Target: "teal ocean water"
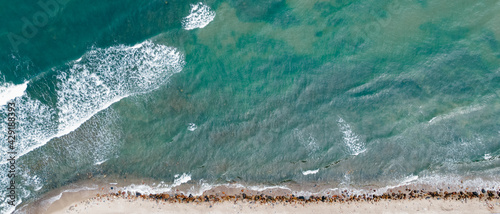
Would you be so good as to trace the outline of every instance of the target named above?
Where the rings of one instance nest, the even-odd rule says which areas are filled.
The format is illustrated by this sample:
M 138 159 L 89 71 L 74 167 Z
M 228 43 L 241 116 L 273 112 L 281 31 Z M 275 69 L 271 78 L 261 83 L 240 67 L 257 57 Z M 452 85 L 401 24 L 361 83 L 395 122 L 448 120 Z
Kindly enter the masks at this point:
M 151 178 L 173 186 L 183 182 L 212 185 L 236 182 L 248 185 L 282 186 L 321 183 L 331 188 L 357 188 L 394 185 L 404 182 L 458 182 L 465 180 L 475 185 L 499 186 L 500 162 L 500 1 L 368 0 L 364 1 L 336 0 L 181 1 L 133 0 L 111 1 L 71 0 L 11 1 L 1 0 L 0 5 L 0 108 L 2 133 L 8 133 L 8 102 L 15 102 L 17 127 L 15 174 L 17 205 L 28 202 L 53 189 L 93 176 Z M 0 189 L 2 213 L 12 212 L 14 207 L 8 204 L 9 145 L 5 134 L 1 141 Z

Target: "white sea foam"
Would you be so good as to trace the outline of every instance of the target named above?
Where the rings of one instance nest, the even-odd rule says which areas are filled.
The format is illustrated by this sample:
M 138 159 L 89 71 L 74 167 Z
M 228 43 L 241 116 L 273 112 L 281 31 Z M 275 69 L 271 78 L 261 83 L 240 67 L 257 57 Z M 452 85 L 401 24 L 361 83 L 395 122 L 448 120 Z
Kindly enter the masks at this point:
M 18 199 L 18 201 L 17 199 L 14 206 L 8 204 L 2 205 L 0 207 L 3 213 L 4 212 L 6 214 L 10 214 L 14 212 L 15 211 L 17 206 L 22 203 L 22 199 Z
M 145 44 L 143 43 L 139 43 L 135 45 L 129 48 L 133 49 L 137 49 L 140 48 Z
M 487 160 L 491 159 L 492 155 L 491 157 L 491 154 L 485 154 L 484 157 L 485 160 Z
M 117 152 L 121 145 L 120 141 L 122 132 L 117 127 L 119 117 L 113 109 L 106 109 L 96 115 L 90 120 L 78 128 L 78 132 L 69 135 L 59 139 L 56 142 L 59 149 L 59 153 L 64 154 L 63 157 L 52 157 L 55 153 L 48 151 L 40 151 L 37 155 L 41 157 L 51 157 L 54 159 L 54 163 L 61 160 L 67 161 L 69 166 L 76 168 L 83 166 L 81 165 L 89 166 L 91 165 L 96 166 L 105 162 L 111 158 L 116 157 Z
M 341 185 L 345 186 L 343 187 L 338 187 L 334 188 L 326 189 L 322 191 L 318 194 L 325 194 L 325 192 L 336 192 L 340 194 L 343 194 L 346 189 L 348 191 L 348 195 L 360 195 L 364 194 L 371 195 L 379 195 L 384 193 L 391 189 L 399 187 L 416 183 L 418 180 L 419 176 L 414 175 L 410 175 L 403 178 L 398 181 L 395 181 L 396 185 L 389 185 L 387 186 L 374 189 L 366 189 L 356 188 L 345 184 L 349 184 L 350 182 L 349 174 L 345 174 L 345 176 L 344 180 Z M 319 193 L 315 193 L 313 194 L 317 194 Z
M 364 144 L 359 138 L 352 130 L 349 124 L 346 122 L 341 118 L 339 118 L 338 123 L 339 126 L 343 134 L 343 139 L 345 144 L 349 149 L 352 155 L 356 156 L 366 151 L 365 145 Z
M 482 189 L 489 190 L 496 190 L 500 188 L 500 182 L 496 181 L 484 180 L 480 178 L 468 179 L 455 175 L 444 175 L 446 176 L 438 175 L 425 176 L 421 177 L 416 175 L 410 175 L 401 179 L 399 182 L 397 180 L 395 185 L 390 185 L 383 187 L 377 188 L 373 190 L 351 188 L 334 188 L 326 190 L 328 191 L 338 191 L 349 190 L 351 193 L 359 195 L 363 194 L 374 195 L 379 195 L 384 193 L 391 189 L 404 186 L 411 185 L 424 185 L 433 187 L 442 189 L 446 187 L 446 186 L 471 191 L 478 191 Z
M 302 174 L 305 175 L 315 174 L 319 172 L 319 169 L 315 169 L 317 170 L 311 170 L 303 171 Z
M 77 128 L 95 114 L 130 94 L 145 92 L 153 89 L 163 82 L 173 73 L 178 72 L 182 69 L 183 62 L 180 54 L 176 53 L 174 49 L 163 46 L 157 46 L 150 42 L 144 42 L 146 48 L 142 50 L 130 49 L 122 51 L 127 46 L 120 46 L 102 50 L 98 49 L 83 57 L 87 59 L 82 65 L 77 63 L 68 71 L 62 71 L 59 76 L 58 102 L 57 111 L 37 100 L 34 100 L 27 96 L 23 96 L 16 99 L 17 107 L 16 111 L 19 123 L 18 127 L 19 139 L 16 149 L 19 157 L 43 145 L 53 138 L 64 136 Z M 101 77 L 113 75 L 117 78 L 136 78 L 132 80 L 120 80 Z M 7 150 L 6 145 L 1 145 L 3 156 Z M 150 81 L 141 85 L 133 81 Z M 6 130 L 5 123 L 1 123 L 2 130 Z M 53 121 L 57 114 L 60 121 Z M 128 64 L 119 61 L 128 59 Z M 118 71 L 128 74 L 117 75 Z M 82 70 L 75 70 L 79 67 L 86 67 Z M 106 65 L 107 61 L 114 66 Z M 158 77 L 155 82 L 150 80 Z M 7 160 L 1 160 L 3 165 Z M 134 67 L 134 63 L 139 65 Z
M 108 160 L 109 159 L 105 159 L 105 160 L 95 162 L 94 165 L 100 165 Z
M 98 188 L 94 187 L 81 187 L 83 188 L 71 189 L 65 190 L 57 195 L 47 199 L 41 202 L 41 204 L 45 207 L 47 207 L 56 201 L 57 201 L 61 198 L 63 194 L 68 192 L 71 193 L 83 191 L 95 190 Z
M 166 184 L 162 182 L 156 186 L 155 187 L 143 184 L 138 185 L 134 184 L 132 184 L 128 186 L 123 188 L 125 191 L 138 192 L 144 194 L 157 194 L 171 191 L 174 187 L 180 186 L 182 184 L 186 183 L 191 180 L 191 175 L 189 174 L 184 173 L 181 175 L 178 174 L 173 177 L 175 177 L 174 182 L 170 185 Z
M 285 186 L 270 186 L 263 185 L 259 186 L 250 186 L 246 187 L 247 189 L 261 192 L 264 191 L 272 189 L 281 189 L 288 190 L 292 191 L 291 190 L 289 187 Z M 242 186 L 244 187 L 243 184 Z
M 137 45 L 131 46 L 120 45 L 107 48 L 93 48 L 80 58 L 70 63 L 67 70 L 57 71 L 57 102 L 55 108 L 30 97 L 25 92 L 28 82 L 20 85 L 5 84 L 0 87 L 0 92 L 3 101 L 16 100 L 16 114 L 18 123 L 17 130 L 18 141 L 16 143 L 17 158 L 22 156 L 44 145 L 52 139 L 66 135 L 79 127 L 86 121 L 102 110 L 125 97 L 137 94 L 151 92 L 167 82 L 170 76 L 181 71 L 184 65 L 184 58 L 176 49 L 162 45 L 155 44 L 150 41 L 146 41 Z M 87 130 L 103 140 L 96 145 L 96 150 L 79 152 L 91 157 L 95 157 L 94 164 L 106 159 L 113 150 L 112 139 L 117 136 L 104 131 L 97 131 L 93 129 Z M 24 186 L 32 186 L 35 191 L 40 190 L 42 186 L 38 175 L 24 177 L 28 183 Z M 1 170 L 0 175 L 0 186 L 3 191 L 9 181 L 7 175 L 7 170 Z M 1 156 L 6 157 L 8 149 L 7 144 L 1 144 L 0 149 Z M 0 208 L 4 211 L 11 207 L 4 198 L 0 204 Z M 0 168 L 7 169 L 7 160 L 3 158 L 0 162 Z M 2 121 L 7 119 L 6 108 L 1 108 Z M 0 126 L 2 132 L 6 133 L 8 123 L 2 122 Z M 20 189 L 24 197 L 30 194 L 30 190 Z M 21 203 L 21 198 L 16 203 Z M 101 123 L 106 126 L 106 122 Z
M 195 131 L 197 128 L 196 124 L 192 123 L 189 123 L 188 126 L 187 130 L 188 129 L 190 131 Z
M 27 88 L 27 86 L 29 82 L 28 81 L 22 84 L 16 85 L 9 83 L 5 83 L 2 85 L 0 85 L 0 106 L 6 105 L 8 102 L 16 98 L 16 97 L 20 97 L 24 95 Z
M 484 108 L 484 106 L 478 105 L 473 105 L 475 106 L 462 107 L 458 108 L 447 114 L 437 116 L 432 118 L 428 123 L 431 124 L 438 122 L 442 120 L 450 119 L 457 116 L 471 113 L 477 111 L 478 111 Z
M 408 185 L 419 184 L 429 185 L 438 188 L 443 188 L 448 185 L 465 189 L 467 188 L 470 191 L 479 190 L 483 188 L 487 190 L 495 190 L 500 187 L 500 183 L 492 181 L 487 181 L 477 178 L 473 180 L 465 180 L 458 176 L 439 176 L 437 175 L 422 177 L 415 175 L 409 175 L 394 182 L 397 184 L 373 189 L 365 189 L 349 187 L 341 187 L 322 189 L 317 192 L 302 190 L 292 189 L 287 186 L 268 186 L 264 185 L 252 186 L 247 186 L 239 183 L 217 184 L 209 184 L 202 180 L 195 184 L 187 191 L 174 191 L 177 193 L 182 193 L 186 195 L 200 196 L 206 191 L 222 186 L 230 188 L 245 189 L 260 192 L 274 191 L 276 189 L 286 190 L 292 192 L 294 195 L 299 196 L 309 197 L 313 195 L 322 195 L 345 194 L 348 196 L 365 194 L 369 197 L 372 195 L 380 195 L 387 192 L 388 190 Z M 142 185 L 131 185 L 115 190 L 129 191 L 133 193 L 138 192 L 142 194 L 154 194 L 167 193 L 174 190 L 173 185 L 169 185 L 162 182 L 156 186 Z M 77 192 L 83 190 L 92 190 L 96 188 L 86 187 L 72 190 L 66 190 L 59 194 L 42 202 L 45 204 L 50 204 L 60 199 L 64 192 Z M 177 179 L 184 177 L 191 177 L 184 173 L 181 175 L 176 175 Z
M 500 182 L 497 181 L 485 180 L 481 178 L 468 179 L 455 175 L 431 175 L 420 178 L 413 183 L 430 185 L 433 186 L 445 186 L 458 187 L 472 191 L 483 189 L 490 190 L 498 190 L 500 187 Z
M 262 185 L 246 186 L 242 184 L 235 183 L 233 184 L 224 184 L 212 185 L 208 185 L 212 188 L 209 189 L 212 189 L 220 186 L 224 186 L 230 188 L 246 189 L 254 191 L 261 192 L 269 190 L 278 189 L 288 190 L 291 191 L 291 190 L 289 187 L 285 186 L 276 186 L 278 185 L 272 186 Z
M 182 175 L 177 175 L 177 179 L 170 185 L 164 183 L 163 181 L 159 184 L 155 186 L 154 185 L 147 185 L 143 184 L 139 185 L 132 184 L 123 188 L 122 187 L 123 191 L 138 192 L 142 194 L 157 194 L 170 192 L 175 190 L 176 193 L 182 193 L 186 195 L 192 194 L 194 196 L 200 196 L 206 191 L 219 187 L 223 186 L 228 188 L 245 189 L 261 192 L 269 190 L 280 189 L 292 191 L 286 186 L 268 186 L 264 185 L 252 186 L 247 186 L 240 184 L 236 183 L 218 184 L 211 184 L 204 181 L 203 179 L 194 184 L 189 184 L 192 185 L 187 191 L 179 190 L 173 189 L 181 184 L 176 180 L 183 180 L 184 183 L 191 180 L 191 176 L 185 173 Z
M 57 87 L 57 108 L 53 109 L 37 100 L 33 100 L 24 93 L 28 82 L 21 85 L 4 87 L 4 91 L 15 91 L 14 95 L 9 94 L 5 100 L 15 97 L 18 108 L 16 112 L 19 123 L 18 130 L 20 139 L 17 143 L 18 158 L 43 145 L 53 138 L 59 137 L 69 134 L 94 115 L 118 101 L 128 96 L 151 91 L 166 83 L 170 76 L 181 71 L 185 63 L 183 55 L 174 48 L 155 44 L 150 41 L 146 41 L 137 45 L 131 46 L 119 45 L 103 49 L 94 47 L 79 59 L 72 62 L 68 70 L 59 71 Z M 1 152 L 4 157 L 8 149 L 6 145 L 1 145 Z M 5 134 L 6 123 L 1 123 L 0 125 Z M 1 108 L 0 113 L 5 116 L 5 109 Z M 5 164 L 7 160 L 1 160 L 0 164 Z M 58 122 L 52 119 L 58 117 Z
M 173 74 L 181 71 L 184 65 L 183 55 L 179 53 L 176 49 L 162 45 L 156 45 L 149 40 L 137 45 L 131 46 L 120 45 L 103 49 L 99 48 L 95 48 L 88 52 L 83 57 L 84 61 L 74 62 L 70 69 L 66 71 L 62 71 L 58 77 L 59 82 L 57 91 L 58 99 L 57 105 L 58 111 L 59 125 L 57 137 L 65 135 L 76 129 L 84 122 L 98 112 L 108 107 L 112 104 L 128 96 L 135 94 L 148 92 L 157 88 L 167 82 L 168 78 Z
M 198 28 L 203 28 L 209 24 L 215 18 L 216 14 L 215 12 L 211 10 L 211 8 L 204 4 L 200 2 L 199 3 L 190 5 L 191 7 L 190 14 L 182 20 L 182 25 L 185 30 L 190 30 Z
M 171 191 L 172 189 L 173 188 L 167 185 L 165 186 L 163 185 L 155 187 L 150 186 L 141 184 L 141 185 L 132 184 L 128 186 L 123 188 L 124 191 L 137 192 L 141 193 L 142 194 L 157 194 Z
M 57 195 L 47 199 L 42 202 L 42 204 L 47 205 L 49 205 L 60 199 L 62 196 L 63 192 L 61 192 L 61 193 Z
M 172 187 L 176 187 L 182 185 L 180 184 L 186 183 L 191 180 L 191 175 L 184 173 L 182 175 L 178 175 L 178 174 L 173 177 L 177 178 L 175 179 L 173 185 L 172 183 Z
M 22 177 L 22 186 L 26 187 L 30 186 L 31 187 L 36 191 L 41 190 L 44 185 L 43 181 L 39 176 L 31 174 L 28 168 L 24 168 L 23 170 L 19 170 L 18 172 Z
M 298 129 L 297 128 L 293 130 L 294 137 L 298 140 L 298 142 L 302 145 L 308 150 L 309 154 L 309 155 L 313 155 L 318 149 L 319 151 L 319 147 L 315 139 L 312 134 L 310 134 L 306 137 L 304 133 Z
M 410 175 L 405 177 L 395 185 L 388 186 L 380 188 L 375 191 L 375 193 L 380 194 L 382 194 L 386 192 L 387 190 L 399 187 L 406 185 L 408 185 L 414 183 L 418 181 L 419 176 L 415 175 Z
M 57 123 L 51 119 L 57 114 L 53 109 L 37 100 L 34 100 L 25 95 L 15 99 L 16 107 L 16 114 L 18 125 L 16 127 L 17 133 L 17 139 L 15 149 L 20 157 L 37 148 L 45 144 L 51 137 L 57 133 Z M 1 156 L 6 157 L 7 153 L 9 149 L 7 144 L 1 144 Z M 1 123 L 2 132 L 6 134 L 7 127 L 6 123 Z M 5 109 L 3 107 L 0 111 L 0 115 L 6 115 Z M 0 163 L 0 164 L 4 164 L 8 162 L 4 158 Z
M 205 182 L 204 183 L 202 179 L 199 183 L 199 188 L 196 189 L 194 186 L 190 188 L 188 193 L 186 194 L 191 194 L 195 196 L 198 196 L 203 195 L 204 192 L 210 190 L 214 188 L 214 186 L 208 183 Z

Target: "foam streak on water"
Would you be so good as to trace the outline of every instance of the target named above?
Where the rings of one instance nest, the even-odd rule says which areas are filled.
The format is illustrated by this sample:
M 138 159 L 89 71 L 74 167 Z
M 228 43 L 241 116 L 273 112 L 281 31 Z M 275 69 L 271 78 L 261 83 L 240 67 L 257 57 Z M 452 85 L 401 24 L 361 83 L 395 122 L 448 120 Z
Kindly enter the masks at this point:
M 22 84 L 16 85 L 8 83 L 4 83 L 3 85 L 0 85 L 0 106 L 4 106 L 5 105 L 11 100 L 15 99 L 16 97 L 20 97 L 24 95 L 27 87 L 28 81 Z
M 172 190 L 172 188 L 180 186 L 182 184 L 189 182 L 191 179 L 191 175 L 186 173 L 181 174 L 183 175 L 176 174 L 174 182 L 170 185 L 166 184 L 162 182 L 155 187 L 153 187 L 148 185 L 140 184 L 142 185 L 137 185 L 133 184 L 126 187 L 125 186 L 125 190 L 131 191 L 134 192 L 140 192 L 144 194 L 155 194 L 167 192 Z
M 204 4 L 200 2 L 200 3 L 196 4 L 192 4 L 190 5 L 191 7 L 190 14 L 182 20 L 182 25 L 185 30 L 192 30 L 198 28 L 203 28 L 209 24 L 215 18 L 216 14 L 215 12 L 211 10 L 211 8 Z
M 196 124 L 192 123 L 189 123 L 188 126 L 187 130 L 188 129 L 190 131 L 195 131 L 197 128 Z
M 284 186 L 268 186 L 264 185 L 252 186 L 248 186 L 241 184 L 237 183 L 221 184 L 214 184 L 208 183 L 203 180 L 199 180 L 196 184 L 188 184 L 193 186 L 186 191 L 181 190 L 177 193 L 182 193 L 186 195 L 192 194 L 194 196 L 198 196 L 203 195 L 204 192 L 215 188 L 223 186 L 229 188 L 246 189 L 261 192 L 267 190 L 282 189 L 291 191 L 290 187 Z M 171 185 L 166 184 L 162 182 L 155 186 L 151 186 L 143 184 L 141 185 L 135 185 L 133 184 L 122 188 L 126 191 L 134 192 L 138 192 L 142 194 L 156 194 L 165 193 L 173 190 L 173 187 L 177 187 L 175 182 Z
M 457 116 L 471 113 L 477 111 L 481 110 L 485 107 L 483 106 L 471 106 L 467 107 L 462 107 L 455 110 L 450 113 L 434 117 L 427 123 L 432 124 L 439 122 L 439 121 L 449 119 Z
M 311 170 L 303 171 L 302 174 L 305 175 L 315 174 L 319 172 L 319 169 L 315 169 L 317 170 Z
M 356 156 L 366 151 L 364 143 L 360 140 L 358 136 L 353 132 L 349 124 L 346 122 L 341 118 L 339 118 L 338 123 L 339 126 L 343 134 L 344 144 L 348 147 L 351 152 L 352 155 Z
M 296 137 L 300 144 L 306 148 L 309 153 L 309 155 L 313 155 L 319 148 L 315 138 L 310 134 L 307 136 L 306 137 L 302 130 L 297 129 L 294 129 L 293 131 L 294 137 Z
M 184 173 L 181 175 L 175 175 L 176 180 L 175 178 L 173 185 L 171 186 L 174 187 L 175 187 L 180 185 L 184 183 L 186 183 L 191 180 L 191 175 Z

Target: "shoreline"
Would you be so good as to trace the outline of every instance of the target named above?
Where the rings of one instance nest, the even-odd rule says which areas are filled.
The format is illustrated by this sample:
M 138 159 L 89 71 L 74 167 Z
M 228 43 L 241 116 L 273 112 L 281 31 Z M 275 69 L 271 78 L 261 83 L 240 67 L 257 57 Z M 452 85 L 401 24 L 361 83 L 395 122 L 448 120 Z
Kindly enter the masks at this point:
M 232 198 L 221 201 L 196 202 L 196 200 L 191 202 L 182 202 L 164 201 L 156 199 L 148 199 L 134 196 L 128 197 L 119 197 L 107 195 L 93 198 L 73 203 L 71 205 L 57 208 L 47 212 L 56 214 L 69 213 L 272 213 L 322 213 L 326 212 L 345 213 L 440 213 L 448 212 L 451 213 L 491 213 L 500 211 L 497 204 L 499 200 L 491 201 L 485 200 L 483 201 L 477 198 L 465 200 L 441 200 L 433 199 L 397 200 L 383 199 L 379 201 L 322 202 L 311 202 L 297 201 L 293 202 L 273 201 L 269 198 L 267 202 L 261 201 L 256 201 L 245 199 Z
M 212 186 L 199 194 L 187 193 L 194 188 L 193 182 L 189 182 L 170 188 L 170 191 L 164 191 L 152 193 L 138 191 L 131 187 L 150 187 L 156 184 L 142 181 L 139 185 L 135 186 L 138 180 L 123 182 L 119 185 L 111 179 L 102 180 L 88 180 L 79 182 L 50 191 L 38 199 L 27 203 L 18 208 L 14 213 L 123 213 L 131 210 L 140 209 L 137 213 L 181 213 L 186 212 L 201 213 L 209 211 L 213 213 L 232 213 L 236 212 L 247 213 L 255 212 L 260 213 L 276 212 L 281 213 L 291 213 L 295 212 L 312 213 L 323 211 L 342 212 L 374 212 L 379 213 L 420 212 L 435 213 L 440 212 L 463 213 L 471 212 L 492 213 L 500 213 L 500 189 L 485 189 L 481 187 L 471 189 L 458 186 L 434 186 L 422 184 L 410 184 L 397 186 L 389 188 L 383 193 L 380 189 L 370 188 L 363 193 L 356 189 L 344 188 L 340 189 L 334 188 L 327 192 L 309 193 L 286 187 L 272 186 L 258 189 L 237 184 L 232 184 Z

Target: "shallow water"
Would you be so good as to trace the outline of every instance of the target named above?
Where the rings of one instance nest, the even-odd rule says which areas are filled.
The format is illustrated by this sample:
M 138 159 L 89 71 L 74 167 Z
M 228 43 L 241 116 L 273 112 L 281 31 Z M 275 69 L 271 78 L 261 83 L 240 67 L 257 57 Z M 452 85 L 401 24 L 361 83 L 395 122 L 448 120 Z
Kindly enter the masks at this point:
M 18 203 L 29 201 L 50 190 L 89 177 L 107 174 L 122 177 L 145 177 L 172 183 L 178 175 L 189 175 L 192 183 L 201 181 L 212 184 L 239 182 L 248 184 L 283 185 L 287 183 L 328 183 L 333 187 L 391 186 L 415 178 L 425 181 L 463 179 L 478 182 L 495 179 L 500 172 L 500 51 L 498 41 L 500 34 L 500 3 L 496 1 L 457 1 L 453 3 L 421 0 L 355 1 L 203 1 L 141 1 L 131 0 L 116 2 L 66 1 L 60 0 L 45 24 L 33 20 L 44 9 L 32 1 L 3 2 L 0 46 L 1 102 L 16 102 L 18 119 L 17 163 Z M 2 195 L 6 195 L 8 143 L 2 139 L 0 175 Z M 31 37 L 23 36 L 25 20 L 39 24 Z M 8 36 L 17 35 L 26 42 L 12 43 Z M 0 110 L 3 121 L 7 120 L 7 108 L 5 104 Z M 12 209 L 2 197 L 2 212 Z M 6 134 L 7 121 L 0 125 Z

